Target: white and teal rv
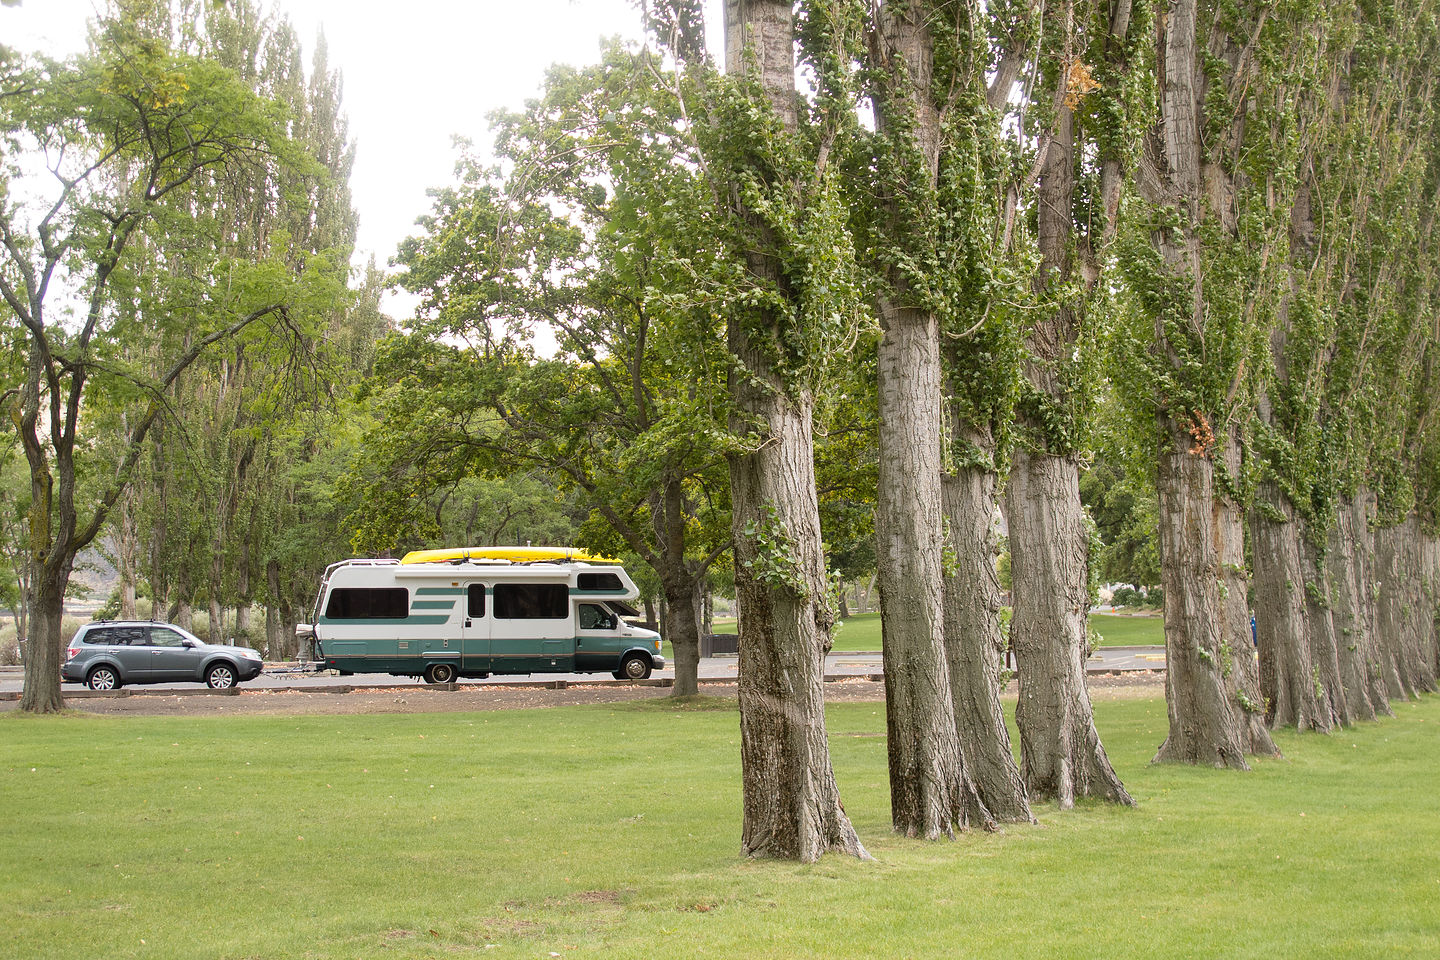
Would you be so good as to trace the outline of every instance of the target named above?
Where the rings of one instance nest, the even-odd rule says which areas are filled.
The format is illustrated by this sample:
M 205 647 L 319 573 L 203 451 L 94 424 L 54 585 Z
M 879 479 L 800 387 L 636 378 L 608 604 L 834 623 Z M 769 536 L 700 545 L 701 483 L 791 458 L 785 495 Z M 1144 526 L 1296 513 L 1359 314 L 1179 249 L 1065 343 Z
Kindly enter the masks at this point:
M 639 596 L 635 584 L 618 564 L 593 562 L 577 551 L 543 551 L 539 548 L 472 548 L 414 553 L 399 561 L 387 559 L 347 560 L 328 566 L 317 600 L 313 628 L 317 661 L 344 674 L 369 672 L 421 677 L 432 683 L 447 683 L 461 677 L 484 678 L 492 674 L 607 672 L 619 679 L 641 680 L 665 665 L 658 633 L 625 622 L 638 613 L 629 603 Z

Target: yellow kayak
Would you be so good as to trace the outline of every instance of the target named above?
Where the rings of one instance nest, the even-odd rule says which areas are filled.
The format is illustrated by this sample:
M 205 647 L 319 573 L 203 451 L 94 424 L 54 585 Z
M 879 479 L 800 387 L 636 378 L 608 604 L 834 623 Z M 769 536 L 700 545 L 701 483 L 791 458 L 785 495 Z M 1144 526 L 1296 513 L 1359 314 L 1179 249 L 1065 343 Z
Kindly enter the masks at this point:
M 610 558 L 594 556 L 583 550 L 570 547 L 492 546 L 483 547 L 451 548 L 411 551 L 400 560 L 401 564 L 438 563 L 476 559 L 485 560 L 507 560 L 513 562 L 574 561 L 613 563 L 621 562 Z

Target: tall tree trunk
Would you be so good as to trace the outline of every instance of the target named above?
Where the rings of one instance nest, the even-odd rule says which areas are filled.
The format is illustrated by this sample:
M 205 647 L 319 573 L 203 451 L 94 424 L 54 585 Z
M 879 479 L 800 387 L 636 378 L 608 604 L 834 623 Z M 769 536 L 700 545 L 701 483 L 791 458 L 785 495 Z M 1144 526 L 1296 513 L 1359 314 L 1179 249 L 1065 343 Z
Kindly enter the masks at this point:
M 1088 578 L 1085 531 L 1078 489 L 1078 472 L 1073 458 L 1031 453 L 1022 449 L 1014 455 L 1009 482 L 1008 506 L 1014 605 L 1010 631 L 1020 683 L 1016 719 L 1021 741 L 1022 773 L 1030 799 L 1056 800 L 1066 809 L 1079 797 L 1092 796 L 1127 804 L 1134 803 L 1108 759 L 1095 726 L 1085 678 Z
M 1158 464 L 1159 532 L 1167 664 L 1166 685 L 1169 732 L 1155 760 L 1248 769 L 1245 754 L 1278 752 L 1264 727 L 1263 708 L 1255 672 L 1244 600 L 1243 535 L 1238 512 L 1216 488 L 1215 461 L 1191 449 L 1188 430 L 1162 419 L 1170 441 Z
M 1326 558 L 1332 589 L 1331 615 L 1336 635 L 1338 662 L 1347 705 L 1353 720 L 1375 720 L 1378 714 L 1389 711 L 1362 597 L 1362 548 L 1357 531 L 1356 497 L 1340 502 L 1334 522 L 1329 531 Z
M 1406 697 L 1394 651 L 1382 635 L 1380 600 L 1381 586 L 1385 573 L 1382 567 L 1379 548 L 1380 532 L 1376 526 L 1377 498 L 1370 490 L 1362 488 L 1357 495 L 1355 505 L 1357 541 L 1360 545 L 1358 564 L 1362 573 L 1360 597 L 1369 637 L 1369 645 L 1385 702 Z
M 1258 756 L 1279 756 L 1280 752 L 1274 741 L 1264 715 L 1250 606 L 1248 598 L 1250 579 L 1246 567 L 1244 509 L 1222 491 L 1212 490 L 1215 495 L 1213 507 L 1219 547 L 1221 631 L 1222 649 L 1229 657 L 1223 677 L 1229 702 L 1240 707 L 1238 730 L 1245 753 Z M 1228 476 L 1239 477 L 1242 471 L 1241 443 L 1237 426 L 1228 431 L 1220 453 Z M 1244 708 L 1248 703 L 1254 710 Z
M 762 440 L 753 451 L 731 454 L 732 529 L 740 621 L 739 683 L 743 808 L 742 851 L 748 856 L 814 861 L 828 850 L 867 856 L 841 804 L 829 756 L 823 702 L 823 664 L 830 645 L 831 616 L 825 603 L 827 584 L 815 487 L 812 431 L 813 399 L 804 388 L 786 384 L 774 366 L 769 343 L 741 317 L 728 324 L 729 346 L 739 368 L 729 377 L 738 433 L 756 431 Z M 726 0 L 726 66 L 731 75 L 755 77 L 785 129 L 797 130 L 793 7 L 789 0 Z M 782 285 L 780 264 L 762 249 L 749 254 L 747 268 L 764 284 Z M 741 213 L 762 236 L 768 232 L 762 220 L 742 208 Z M 761 315 L 753 325 L 773 327 L 775 318 Z
M 1255 560 L 1255 608 L 1260 665 L 1261 692 L 1266 701 L 1266 717 L 1271 726 L 1295 726 L 1300 730 L 1330 731 L 1333 720 L 1332 712 L 1322 708 L 1315 681 L 1316 669 L 1311 653 L 1305 595 L 1305 570 L 1301 560 L 1298 526 L 1292 505 L 1273 481 L 1262 482 L 1256 494 L 1257 505 L 1252 518 L 1253 555 Z
M 675 676 L 672 697 L 698 696 L 699 639 L 701 628 L 703 579 L 694 577 L 682 561 L 677 569 L 669 571 L 664 583 L 666 599 L 668 632 L 664 635 L 670 641 L 674 660 Z
M 209 639 L 211 643 L 227 643 L 224 627 L 224 608 L 217 596 L 211 596 L 208 603 Z
M 999 698 L 1005 645 L 1000 621 L 1001 591 L 995 567 L 995 473 L 985 467 L 964 467 L 943 478 L 943 505 L 955 558 L 954 574 L 945 578 L 945 644 L 960 748 L 979 798 L 994 819 L 1000 822 L 1033 822 L 1023 779 L 1014 757 L 1004 712 Z
M 943 529 L 940 496 L 940 391 L 938 333 L 934 318 L 882 301 L 882 339 L 879 348 L 880 443 L 876 533 L 882 624 L 892 822 L 897 833 L 934 840 L 965 827 L 972 813 L 988 821 L 969 780 L 960 749 L 945 644 L 941 558 Z
M 1329 579 L 1323 548 L 1315 542 L 1318 536 L 1309 523 L 1297 523 L 1303 567 L 1306 578 L 1305 593 L 1307 628 L 1317 694 L 1322 712 L 1328 712 L 1332 725 L 1348 726 L 1354 723 L 1345 693 L 1340 664 L 1337 634 L 1332 614 L 1333 592 Z
M 748 856 L 814 861 L 828 851 L 867 855 L 842 807 L 829 756 L 823 702 L 823 660 L 830 647 L 830 616 L 824 602 L 826 575 L 821 552 L 808 398 L 798 403 L 737 376 L 734 382 L 737 409 L 766 425 L 759 450 L 731 457 L 734 550 L 740 615 L 739 684 L 743 802 L 742 851 Z M 732 348 L 753 373 L 765 360 L 732 340 Z
M 1428 638 L 1426 648 L 1429 667 L 1433 677 L 1440 678 L 1440 539 L 1429 533 L 1422 535 L 1421 543 L 1424 580 L 1421 614 Z
M 265 607 L 266 619 L 266 655 L 272 659 L 279 659 L 283 653 L 282 642 L 280 634 L 281 628 L 279 608 L 281 593 L 280 573 L 278 564 L 273 558 L 266 561 L 266 574 L 268 597 Z
M 54 713 L 64 710 L 60 676 L 65 639 L 63 635 L 64 591 L 69 575 L 69 565 L 52 565 L 40 563 L 32 574 L 33 598 L 30 614 L 31 632 L 24 649 L 23 684 L 19 710 L 33 713 Z
M 1011 549 L 1013 609 L 1011 635 L 1020 679 L 1016 721 L 1021 741 L 1022 771 L 1030 799 L 1057 799 L 1064 808 L 1080 796 L 1096 796 L 1127 804 L 1134 803 L 1108 760 L 1096 729 L 1086 683 L 1088 591 L 1088 535 L 1079 494 L 1078 466 L 1073 437 L 1052 436 L 1048 422 L 1022 404 L 1019 419 L 1034 446 L 1020 445 L 1013 456 L 1007 490 L 1007 515 Z M 1059 370 L 1076 350 L 1077 316 L 1061 289 L 1072 277 L 1074 162 L 1073 111 L 1062 102 L 1057 107 L 1036 193 L 1040 266 L 1033 284 L 1039 296 L 1052 301 L 1026 338 L 1025 378 L 1041 402 L 1063 409 L 1071 397 Z
M 1406 650 L 1406 621 L 1403 548 L 1401 544 L 1402 535 L 1398 525 L 1375 530 L 1376 626 L 1379 642 L 1385 647 L 1385 657 L 1394 668 L 1394 680 L 1399 692 L 1392 691 L 1392 697 L 1415 699 L 1418 694 L 1413 662 Z
M 677 697 L 698 695 L 699 644 L 701 625 L 703 576 L 696 577 L 695 569 L 698 565 L 686 560 L 686 530 L 690 517 L 685 505 L 683 484 L 677 476 L 667 476 L 652 504 L 658 553 L 658 568 L 664 593 L 662 634 L 671 644 L 674 661 L 675 680 L 671 695 Z
M 136 513 L 138 496 L 131 488 L 121 498 L 118 504 L 116 514 L 115 552 L 120 583 L 120 597 L 119 618 L 127 620 L 137 619 L 136 611 L 139 549 Z
M 1402 528 L 1403 559 L 1406 590 L 1407 636 L 1406 649 L 1412 659 L 1416 688 L 1422 692 L 1433 693 L 1437 691 L 1437 682 L 1434 628 L 1434 607 L 1425 560 L 1424 536 L 1417 514 L 1411 513 Z
M 989 822 L 968 775 L 959 743 L 945 646 L 942 572 L 941 443 L 939 325 L 933 312 L 911 305 L 915 295 L 902 268 L 889 266 L 878 302 L 882 334 L 878 349 L 879 464 L 876 513 L 877 565 L 880 591 L 892 823 L 897 833 L 931 840 L 964 828 L 972 815 Z M 881 78 L 874 88 L 876 133 L 894 159 L 894 198 L 883 213 L 885 242 L 904 248 L 916 225 L 907 221 L 916 206 L 925 210 L 937 184 L 941 114 L 931 98 L 934 51 L 924 6 L 890 2 L 875 8 L 870 48 Z

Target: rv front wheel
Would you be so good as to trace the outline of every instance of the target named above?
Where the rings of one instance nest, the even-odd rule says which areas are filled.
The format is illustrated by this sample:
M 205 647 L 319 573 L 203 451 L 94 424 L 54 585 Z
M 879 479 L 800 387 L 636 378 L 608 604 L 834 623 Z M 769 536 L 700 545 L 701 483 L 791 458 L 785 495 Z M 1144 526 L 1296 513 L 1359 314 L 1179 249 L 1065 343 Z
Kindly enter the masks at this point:
M 426 681 L 433 684 L 447 684 L 455 681 L 456 671 L 452 665 L 443 663 L 432 664 L 426 671 L 425 676 Z
M 639 680 L 648 678 L 651 673 L 651 664 L 647 657 L 632 654 L 623 660 L 617 675 L 620 679 Z

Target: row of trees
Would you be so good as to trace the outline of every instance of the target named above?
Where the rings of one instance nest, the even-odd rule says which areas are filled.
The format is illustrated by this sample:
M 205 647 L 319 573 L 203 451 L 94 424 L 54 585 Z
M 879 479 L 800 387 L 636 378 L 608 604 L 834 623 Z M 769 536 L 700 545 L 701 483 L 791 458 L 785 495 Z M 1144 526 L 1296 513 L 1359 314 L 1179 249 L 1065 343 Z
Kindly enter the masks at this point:
M 76 64 L 6 62 L 2 104 L 10 151 L 47 157 L 53 207 L 5 196 L 7 355 L 15 378 L 4 400 L 28 463 L 31 606 L 45 653 L 27 662 L 26 708 L 58 709 L 59 603 L 74 555 L 109 525 L 120 564 L 175 616 L 208 601 L 213 625 L 262 601 L 278 652 L 328 560 L 447 539 L 495 540 L 538 504 L 552 519 L 526 529 L 632 557 L 653 569 L 675 655 L 677 695 L 694 693 L 704 583 L 728 563 L 740 611 L 745 853 L 810 860 L 830 849 L 865 855 L 840 803 L 824 733 L 822 670 L 834 617 L 831 570 L 874 562 L 882 592 L 893 824 L 925 838 L 1030 818 L 1034 801 L 1132 800 L 1104 753 L 1084 683 L 1093 529 L 1081 504 L 1081 477 L 1097 449 L 1155 515 L 1166 612 L 1170 732 L 1157 758 L 1244 768 L 1247 755 L 1274 755 L 1273 724 L 1321 730 L 1386 711 L 1389 698 L 1435 689 L 1436 481 L 1436 191 L 1435 12 L 1376 3 L 1336 12 L 1317 4 L 1176 4 L 942 0 L 726 0 L 724 69 L 707 51 L 700 3 L 644 3 L 650 46 L 609 49 L 595 68 L 554 68 L 540 100 L 496 119 L 495 164 L 469 152 L 396 259 L 423 306 L 404 331 L 385 338 L 374 275 L 355 293 L 343 281 L 353 230 L 338 82 L 319 54 L 307 78 L 289 29 L 243 5 L 121 3 Z M 999 700 L 1002 644 L 995 515 L 1009 518 L 1021 749 L 1016 763 Z M 91 305 L 74 319 L 46 320 L 62 286 Z M 1134 514 L 1103 520 L 1144 550 Z M 1251 659 L 1247 595 L 1253 585 L 1261 659 Z
M 708 57 L 698 3 L 648 4 L 655 50 L 612 50 L 599 68 L 555 71 L 541 102 L 498 121 L 498 167 L 469 163 L 402 254 L 403 283 L 425 296 L 425 319 L 384 350 L 394 449 L 490 472 L 525 462 L 565 476 L 626 548 L 656 567 L 672 606 L 679 693 L 693 690 L 694 587 L 726 540 L 716 521 L 728 509 L 742 635 L 741 694 L 746 853 L 810 859 L 830 848 L 864 854 L 841 808 L 825 746 L 820 671 L 832 621 L 825 555 L 827 464 L 857 453 L 850 431 L 878 438 L 874 536 L 884 616 L 892 807 L 896 829 L 916 837 L 1028 818 L 1034 800 L 1133 802 L 1104 754 L 1085 688 L 1090 535 L 1078 478 L 1098 444 L 1154 497 L 1160 574 L 1165 589 L 1170 731 L 1156 758 L 1244 768 L 1247 755 L 1273 755 L 1272 724 L 1320 729 L 1385 710 L 1386 698 L 1435 688 L 1435 470 L 1435 20 L 1377 3 L 1335 13 L 1316 4 L 1178 4 L 1161 17 L 1148 3 L 727 2 L 724 71 Z M 993 518 L 999 505 L 1009 520 L 1022 761 L 1016 766 L 997 697 L 1001 642 Z M 536 323 L 558 331 L 559 349 L 541 362 L 525 339 Z M 1250 585 L 1260 629 L 1260 670 L 1250 655 Z
M 380 350 L 371 450 L 381 451 L 377 544 L 412 526 L 426 492 L 469 476 L 543 470 L 592 510 L 586 542 L 649 563 L 666 597 L 680 694 L 694 692 L 699 586 L 729 544 L 741 615 L 746 852 L 809 859 L 830 848 L 863 853 L 841 810 L 824 744 L 820 671 L 832 619 L 822 529 L 846 550 L 865 537 L 847 520 L 871 483 L 884 618 L 893 811 L 897 830 L 934 838 L 973 823 L 1028 821 L 1033 800 L 1130 799 L 1099 742 L 1084 684 L 1089 534 L 1078 478 L 1097 443 L 1129 468 L 1131 487 L 1153 489 L 1167 610 L 1172 726 L 1159 758 L 1244 767 L 1246 755 L 1275 753 L 1268 725 L 1301 721 L 1286 705 L 1299 687 L 1332 701 L 1395 660 L 1393 696 L 1433 685 L 1434 642 L 1419 529 L 1431 517 L 1428 359 L 1434 343 L 1428 267 L 1434 116 L 1421 81 L 1391 82 L 1423 67 L 1434 39 L 1424 18 L 1397 32 L 1385 7 L 1332 16 L 1316 8 L 1184 8 L 1160 21 L 1143 5 L 729 3 L 725 71 L 708 59 L 698 5 L 654 3 L 647 12 L 658 52 L 615 49 L 593 70 L 556 69 L 540 102 L 497 120 L 496 167 L 470 156 L 400 256 L 403 283 L 424 298 L 422 317 Z M 993 518 L 999 505 L 1009 516 L 1022 761 L 1015 764 L 998 701 L 1001 637 Z M 1383 166 L 1404 155 L 1410 164 L 1382 187 L 1365 163 L 1320 165 L 1344 141 Z M 1277 488 L 1317 521 L 1274 542 Z M 1248 590 L 1253 568 L 1263 671 L 1248 657 Z M 1276 432 L 1276 400 L 1303 382 L 1308 405 L 1285 400 L 1294 440 Z M 1276 577 L 1271 562 L 1308 544 L 1310 565 Z M 1307 373 L 1294 381 L 1295 329 L 1306 329 Z M 1310 610 L 1281 622 L 1270 591 Z M 1419 261 L 1422 275 L 1395 285 L 1393 264 Z M 1346 315 L 1363 273 L 1366 322 Z M 1349 205 L 1383 203 L 1388 213 L 1351 219 Z M 1280 639 L 1336 653 L 1284 655 Z M 1313 197 L 1333 196 L 1322 238 Z M 1386 504 L 1355 522 L 1354 500 Z M 1363 391 L 1378 405 L 1362 415 L 1352 401 Z M 537 355 L 537 328 L 557 342 Z

